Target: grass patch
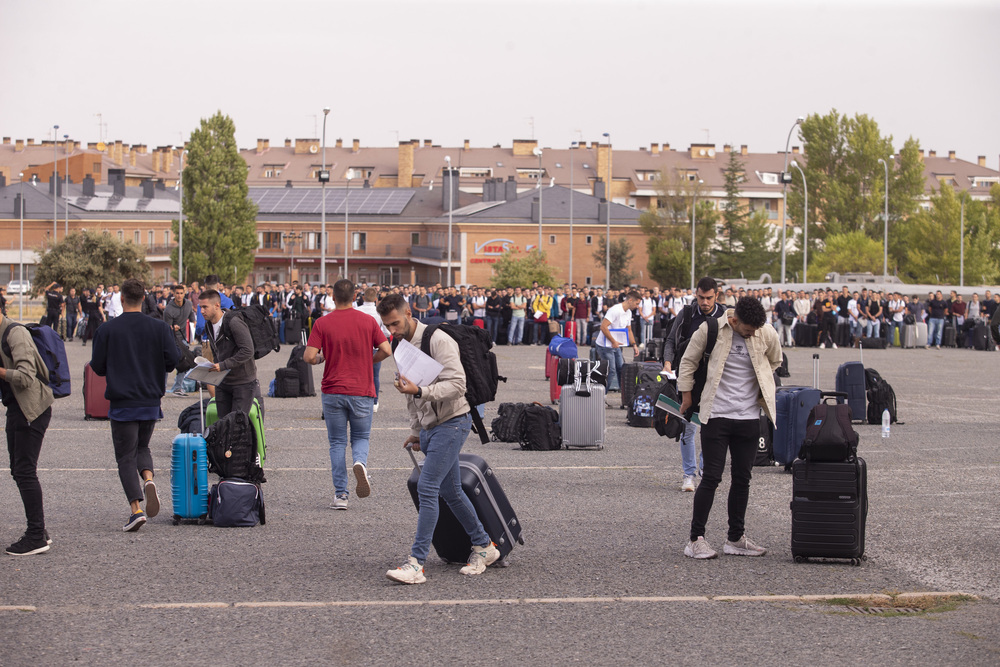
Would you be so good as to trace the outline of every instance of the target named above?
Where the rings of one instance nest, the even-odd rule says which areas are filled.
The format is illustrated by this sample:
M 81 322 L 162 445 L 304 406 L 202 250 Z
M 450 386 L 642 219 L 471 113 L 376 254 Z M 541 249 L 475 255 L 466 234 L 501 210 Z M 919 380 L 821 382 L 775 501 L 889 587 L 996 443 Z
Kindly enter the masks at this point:
M 910 617 L 949 612 L 957 609 L 964 604 L 978 599 L 973 596 L 961 594 L 942 596 L 930 595 L 901 597 L 898 592 L 890 592 L 891 601 L 874 601 L 865 597 L 841 597 L 822 600 L 822 604 L 833 607 L 853 607 L 880 610 L 872 615 L 882 618 L 906 616 Z M 831 611 L 832 613 L 843 614 L 854 614 L 854 611 Z

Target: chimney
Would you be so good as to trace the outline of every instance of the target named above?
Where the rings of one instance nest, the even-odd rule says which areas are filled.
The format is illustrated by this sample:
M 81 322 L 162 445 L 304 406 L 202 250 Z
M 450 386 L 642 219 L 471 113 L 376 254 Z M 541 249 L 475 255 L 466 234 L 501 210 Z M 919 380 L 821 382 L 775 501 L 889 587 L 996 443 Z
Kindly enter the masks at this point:
M 360 143 L 359 139 L 354 138 L 352 142 L 353 146 L 352 147 L 352 151 L 355 153 L 359 152 L 360 148 Z
M 152 153 L 152 170 L 155 172 L 162 172 L 162 156 L 159 150 L 157 150 Z
M 650 147 L 650 152 L 653 154 L 659 154 L 660 150 L 659 144 L 657 143 L 652 143 Z
M 924 158 L 924 149 L 919 149 L 918 154 L 919 152 L 919 158 L 922 162 Z
M 465 139 L 463 149 L 467 151 L 470 150 L 470 141 L 469 139 Z M 5 141 L 5 143 L 9 143 L 9 138 Z
M 290 180 L 286 180 L 285 188 L 291 188 L 293 187 L 292 180 L 288 179 Z
M 800 151 L 799 146 L 792 146 L 791 152 L 795 155 L 798 155 Z
M 284 148 L 288 148 L 292 147 L 292 140 L 286 138 L 284 141 Z
M 928 153 L 928 157 L 932 157 L 930 158 L 936 157 L 936 150 L 929 150 Z
M 49 184 L 49 193 L 51 194 L 55 191 L 57 197 L 62 196 L 62 179 L 56 179 L 56 174 L 54 173 L 50 175 Z
M 22 213 L 21 209 L 22 201 L 20 193 L 16 193 L 14 197 L 14 206 L 13 213 L 14 217 L 21 217 Z
M 949 150 L 948 153 L 948 159 L 951 161 L 955 161 L 956 151 L 954 150 Z
M 129 153 L 129 162 L 131 167 L 136 167 L 137 151 L 133 145 Z
M 432 140 L 430 139 L 425 139 L 423 145 L 423 147 L 428 148 L 432 147 Z
M 414 141 L 399 141 L 398 156 L 397 187 L 412 187 L 414 164 Z
M 0 188 L 2 188 L 6 186 L 6 177 L 5 173 L 1 172 L 0 173 Z
M 747 156 L 748 154 L 748 146 L 746 145 L 741 145 L 740 150 L 741 157 L 742 156 Z
M 977 161 L 979 166 L 982 167 L 986 167 L 986 156 L 984 155 L 980 155 L 982 156 L 978 156 Z
M 598 177 L 594 183 L 594 197 L 595 197 L 601 200 L 605 199 L 606 195 L 606 191 L 605 184 L 602 178 Z
M 108 169 L 109 181 L 113 188 L 113 196 L 118 197 L 125 197 L 125 174 L 123 169 Z
M 90 174 L 84 177 L 82 184 L 82 195 L 85 197 L 95 197 L 95 180 Z
M 599 202 L 598 222 L 603 225 L 607 225 L 609 221 L 610 211 L 610 203 L 606 199 L 602 197 Z
M 665 141 L 662 145 L 662 152 L 667 152 L 671 150 L 670 148 L 670 144 L 666 142 Z
M 11 143 L 11 138 L 9 137 L 3 137 L 3 145 L 10 145 Z
M 493 178 L 488 178 L 483 182 L 482 195 L 482 202 L 490 202 L 494 200 L 492 200 Z
M 141 196 L 145 199 L 153 199 L 155 195 L 155 183 L 151 180 L 146 180 L 142 182 L 142 189 L 143 195 Z
M 266 144 L 266 140 L 262 138 L 257 138 L 257 144 L 256 153 L 259 154 L 263 153 L 267 148 Z
M 147 154 L 147 145 L 143 144 L 137 144 L 136 147 L 138 154 L 143 155 Z
M 27 138 L 26 141 L 26 145 L 29 146 L 36 144 L 33 138 Z
M 365 178 L 363 184 L 363 189 L 367 189 L 371 188 L 371 185 L 369 179 Z
M 525 156 L 523 157 L 533 156 L 533 150 L 539 146 L 537 140 L 521 140 L 515 139 L 513 142 L 513 155 L 516 156 Z
M 727 155 L 731 153 L 732 151 L 732 145 L 728 144 L 724 144 L 723 148 L 723 152 Z
M 612 148 L 610 144 L 599 144 L 597 152 L 596 175 L 602 178 L 606 177 L 610 172 L 613 180 Z M 611 198 L 610 191 L 612 183 L 606 183 L 607 192 L 606 197 Z
M 168 146 L 164 150 L 164 160 L 163 158 L 164 166 L 164 171 L 169 173 L 172 169 L 174 156 L 173 148 Z
M 459 208 L 458 200 L 459 186 L 459 173 L 457 168 L 446 168 L 442 170 L 442 206 L 444 211 L 453 210 Z M 452 201 L 449 207 L 449 197 Z
M 124 155 L 122 141 L 116 140 L 114 143 L 114 151 L 113 158 L 116 164 L 122 165 L 124 160 Z
M 335 143 L 335 147 L 338 148 L 342 148 L 343 146 L 343 140 L 340 138 L 338 138 Z
M 514 176 L 510 175 L 504 185 L 504 201 L 510 202 L 517 199 L 517 184 Z
M 540 208 L 540 204 L 539 199 L 536 195 L 531 202 L 531 218 L 532 222 L 537 224 L 539 222 Z
M 590 145 L 591 150 L 592 149 L 596 149 L 598 146 L 599 145 L 597 141 L 592 141 Z
M 23 152 L 25 144 L 24 145 L 24 140 L 18 138 L 15 142 L 15 152 Z

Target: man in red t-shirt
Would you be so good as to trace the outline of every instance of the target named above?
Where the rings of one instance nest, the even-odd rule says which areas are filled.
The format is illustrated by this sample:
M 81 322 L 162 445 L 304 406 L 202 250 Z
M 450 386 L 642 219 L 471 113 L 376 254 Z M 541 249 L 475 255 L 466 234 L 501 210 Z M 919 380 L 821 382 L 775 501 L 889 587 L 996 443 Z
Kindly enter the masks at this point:
M 354 284 L 347 279 L 337 281 L 333 288 L 335 309 L 317 320 L 308 339 L 304 360 L 311 364 L 325 363 L 321 387 L 324 420 L 327 426 L 335 497 L 332 509 L 346 510 L 348 501 L 348 479 L 345 458 L 349 425 L 353 468 L 357 483 L 356 494 L 361 499 L 370 495 L 370 480 L 367 473 L 367 461 L 375 392 L 373 377 L 373 364 L 391 356 L 391 346 L 375 320 L 370 315 L 353 308 Z

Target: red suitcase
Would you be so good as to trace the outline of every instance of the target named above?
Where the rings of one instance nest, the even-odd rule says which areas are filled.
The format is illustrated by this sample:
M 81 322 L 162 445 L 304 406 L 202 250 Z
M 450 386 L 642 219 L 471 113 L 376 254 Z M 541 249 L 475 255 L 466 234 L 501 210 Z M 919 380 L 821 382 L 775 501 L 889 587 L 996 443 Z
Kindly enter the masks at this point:
M 473 326 L 477 327 L 481 329 L 485 329 L 485 324 L 484 320 L 478 318 L 473 320 Z
M 550 400 L 552 404 L 559 403 L 561 391 L 561 386 L 558 382 L 558 373 L 556 368 L 553 368 L 549 381 L 550 383 Z
M 547 347 L 545 353 L 545 378 L 548 379 L 555 376 L 558 363 L 558 357 L 552 355 Z
M 84 381 L 83 385 L 85 420 L 107 419 L 110 407 L 110 402 L 105 396 L 107 384 L 105 378 L 94 373 L 89 362 L 85 365 L 84 374 Z
M 573 320 L 567 320 L 564 325 L 564 337 L 571 339 L 575 342 L 577 329 L 576 328 L 576 322 Z

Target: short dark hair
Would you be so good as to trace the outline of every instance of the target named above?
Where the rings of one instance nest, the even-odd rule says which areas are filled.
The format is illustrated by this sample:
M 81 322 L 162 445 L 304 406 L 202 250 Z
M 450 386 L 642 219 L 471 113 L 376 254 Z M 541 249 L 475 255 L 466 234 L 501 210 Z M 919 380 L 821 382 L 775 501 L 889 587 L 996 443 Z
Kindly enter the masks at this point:
M 626 297 L 633 300 L 640 301 L 642 298 L 641 294 L 636 290 L 631 290 L 627 293 Z
M 756 329 L 765 325 L 767 320 L 765 311 L 760 301 L 753 297 L 746 296 L 740 298 L 737 302 L 735 308 L 735 316 L 742 322 Z
M 143 282 L 135 278 L 131 278 L 124 281 L 121 289 L 123 302 L 131 306 L 141 304 L 145 297 L 145 288 Z
M 355 285 L 351 280 L 345 279 L 340 279 L 333 285 L 334 293 L 334 301 L 340 304 L 346 304 L 351 302 L 354 300 L 355 290 Z
M 220 283 L 220 277 L 216 274 L 211 274 L 206 277 L 204 283 L 209 286 L 216 285 Z
M 718 287 L 718 284 L 716 280 L 710 277 L 704 277 L 698 281 L 697 286 L 697 290 L 702 292 L 717 291 Z
M 390 293 L 385 296 L 378 304 L 376 308 L 378 314 L 383 317 L 394 311 L 402 313 L 408 310 L 409 306 L 404 297 L 398 293 Z
M 216 303 L 221 303 L 221 297 L 219 292 L 213 289 L 208 289 L 200 293 L 199 301 L 208 301 Z

